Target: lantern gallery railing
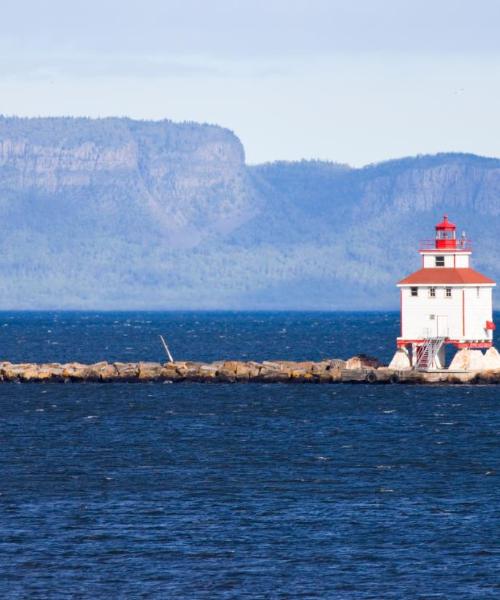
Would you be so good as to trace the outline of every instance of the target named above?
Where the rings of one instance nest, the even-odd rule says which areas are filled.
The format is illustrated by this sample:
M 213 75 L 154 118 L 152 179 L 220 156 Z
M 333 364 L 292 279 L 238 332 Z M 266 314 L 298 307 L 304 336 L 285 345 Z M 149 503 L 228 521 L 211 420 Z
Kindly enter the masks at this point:
M 467 239 L 463 239 L 459 238 L 453 246 L 438 248 L 436 246 L 436 239 L 428 240 L 424 240 L 420 241 L 420 245 L 419 250 L 422 251 L 430 250 L 435 251 L 435 250 L 444 251 L 451 251 L 449 250 L 457 251 L 472 252 L 472 245 L 471 240 Z

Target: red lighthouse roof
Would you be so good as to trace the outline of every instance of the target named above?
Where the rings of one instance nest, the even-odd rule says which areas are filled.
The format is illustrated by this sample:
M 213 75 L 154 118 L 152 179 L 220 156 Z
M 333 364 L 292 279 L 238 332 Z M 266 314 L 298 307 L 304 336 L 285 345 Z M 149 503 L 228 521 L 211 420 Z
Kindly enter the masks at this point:
M 449 221 L 447 215 L 444 215 L 443 220 L 435 226 L 436 230 L 454 230 L 456 229 L 456 225 Z
M 471 268 L 424 268 L 417 271 L 405 278 L 399 281 L 399 285 L 448 285 L 482 285 L 480 284 L 494 285 L 495 281 Z

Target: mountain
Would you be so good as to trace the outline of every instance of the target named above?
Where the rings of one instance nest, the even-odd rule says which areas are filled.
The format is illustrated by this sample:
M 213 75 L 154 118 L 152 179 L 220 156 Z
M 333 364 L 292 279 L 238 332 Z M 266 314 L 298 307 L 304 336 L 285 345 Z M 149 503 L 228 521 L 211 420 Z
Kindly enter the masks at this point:
M 281 162 L 247 167 L 241 142 L 227 129 L 207 124 L 136 121 L 129 119 L 40 118 L 34 119 L 0 117 L 0 308 L 295 308 L 314 309 L 397 308 L 398 296 L 394 282 L 418 267 L 417 245 L 420 238 L 432 236 L 433 226 L 445 211 L 475 242 L 475 267 L 496 278 L 500 275 L 500 245 L 497 240 L 500 223 L 500 160 L 465 154 L 443 154 L 394 160 L 357 169 L 341 164 L 317 161 Z

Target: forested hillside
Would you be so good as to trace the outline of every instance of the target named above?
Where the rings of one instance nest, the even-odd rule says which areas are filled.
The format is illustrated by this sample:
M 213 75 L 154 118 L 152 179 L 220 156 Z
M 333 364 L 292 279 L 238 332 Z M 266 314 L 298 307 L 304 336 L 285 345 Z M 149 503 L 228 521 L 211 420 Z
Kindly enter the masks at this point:
M 468 155 L 448 154 L 401 159 L 357 169 L 340 164 L 312 161 L 246 166 L 242 144 L 233 133 L 221 127 L 191 123 L 151 122 L 115 118 L 101 119 L 44 118 L 36 119 L 0 118 L 0 266 L 0 308 L 297 308 L 310 309 L 397 308 L 396 280 L 418 266 L 417 245 L 422 237 L 431 237 L 434 223 L 446 212 L 475 241 L 475 266 L 498 278 L 500 274 L 500 201 L 500 160 Z

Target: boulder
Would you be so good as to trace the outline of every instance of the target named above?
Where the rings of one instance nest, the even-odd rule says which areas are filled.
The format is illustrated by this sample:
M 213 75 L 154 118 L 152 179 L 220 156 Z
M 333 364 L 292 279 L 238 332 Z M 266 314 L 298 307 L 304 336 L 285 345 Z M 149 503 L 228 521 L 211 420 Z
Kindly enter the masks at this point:
M 209 364 L 202 364 L 199 368 L 199 376 L 201 380 L 206 381 L 213 381 L 217 378 L 218 369 L 216 366 Z
M 368 356 L 364 354 L 360 354 L 350 358 L 346 362 L 345 368 L 349 370 L 354 369 L 360 369 L 371 368 L 375 369 L 381 366 L 383 366 L 380 361 L 376 358 Z
M 289 373 L 284 371 L 268 368 L 264 366 L 259 373 L 259 380 L 269 382 L 287 381 L 290 377 Z
M 110 381 L 117 378 L 117 371 L 113 364 L 110 364 L 105 361 L 102 361 L 88 366 L 88 379 L 98 381 Z
M 224 361 L 222 367 L 222 368 L 226 373 L 230 373 L 236 376 L 237 369 L 240 364 L 238 361 L 230 360 L 228 361 Z
M 78 381 L 83 381 L 88 378 L 88 365 L 83 364 L 75 362 L 62 365 L 62 378 L 66 379 Z
M 138 367 L 138 379 L 142 381 L 153 381 L 159 379 L 161 375 L 162 370 L 162 366 L 160 363 L 150 362 L 139 362 Z
M 191 378 L 196 379 L 199 374 L 202 363 L 195 362 L 189 361 L 177 361 L 173 363 L 168 363 L 164 367 L 175 368 L 178 374 L 183 378 Z
M 183 379 L 183 376 L 179 374 L 176 368 L 174 363 L 167 363 L 162 366 L 160 378 L 165 381 L 178 381 Z
M 39 365 L 38 372 L 38 381 L 47 381 L 51 380 L 60 381 L 64 379 L 63 372 L 64 370 L 62 365 L 58 363 L 51 363 L 49 364 L 45 364 Z
M 346 365 L 347 361 L 340 359 L 331 359 L 328 361 L 330 364 L 330 370 L 334 370 L 336 369 L 340 370 L 346 368 Z
M 115 362 L 113 364 L 117 374 L 118 379 L 127 381 L 137 379 L 139 372 L 139 365 L 136 363 L 129 363 Z
M 39 380 L 39 373 L 40 367 L 35 364 L 30 364 L 25 366 L 20 370 L 18 372 L 18 376 L 21 381 L 26 381 L 26 382 Z
M 325 373 L 326 372 L 330 371 L 331 367 L 330 361 L 322 361 L 314 363 L 313 362 L 312 369 L 312 373 L 320 375 Z
M 253 365 L 246 363 L 238 363 L 236 371 L 236 376 L 237 380 L 243 381 L 252 379 L 257 378 L 259 374 L 260 368 L 257 368 Z
M 26 371 L 32 369 L 33 365 L 26 363 L 21 364 L 3 363 L 1 368 L 2 376 L 4 381 L 17 381 L 23 378 L 23 373 Z

